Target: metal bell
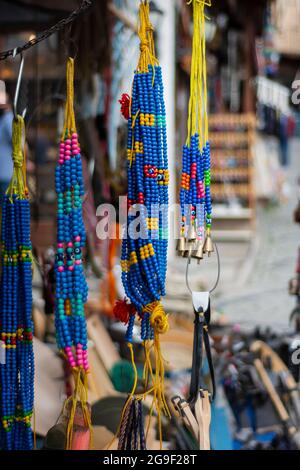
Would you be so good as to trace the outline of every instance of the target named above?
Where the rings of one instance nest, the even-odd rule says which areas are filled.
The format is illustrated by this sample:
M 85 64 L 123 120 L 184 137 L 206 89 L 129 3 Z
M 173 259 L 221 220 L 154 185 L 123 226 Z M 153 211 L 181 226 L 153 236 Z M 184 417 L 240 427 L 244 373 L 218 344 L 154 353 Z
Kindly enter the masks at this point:
M 179 255 L 183 256 L 185 251 L 185 248 L 186 244 L 185 239 L 184 237 L 180 237 L 177 242 L 177 251 Z
M 193 258 L 195 258 L 199 260 L 203 259 L 203 243 L 199 240 L 196 245 L 194 250 L 192 254 Z
M 194 240 L 186 240 L 185 247 L 184 257 L 187 258 L 191 257 L 194 247 Z
M 208 234 L 205 241 L 203 249 L 204 253 L 207 253 L 209 257 L 211 253 L 214 252 L 214 247 L 210 234 Z
M 197 234 L 195 228 L 193 224 L 190 224 L 189 227 L 187 235 L 188 240 L 192 241 L 196 240 L 197 236 Z

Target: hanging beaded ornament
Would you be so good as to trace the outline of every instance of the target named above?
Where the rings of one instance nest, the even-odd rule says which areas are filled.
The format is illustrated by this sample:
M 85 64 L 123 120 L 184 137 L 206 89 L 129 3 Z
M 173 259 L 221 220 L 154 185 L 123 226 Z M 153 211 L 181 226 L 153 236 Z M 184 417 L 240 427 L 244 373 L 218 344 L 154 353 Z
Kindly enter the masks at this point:
M 140 3 L 139 15 L 140 59 L 134 75 L 131 100 L 127 95 L 123 95 L 120 101 L 122 114 L 128 118 L 127 165 L 128 185 L 128 220 L 121 253 L 122 279 L 126 295 L 130 301 L 117 302 L 114 314 L 127 325 L 126 339 L 134 361 L 132 347 L 133 331 L 136 315 L 141 321 L 141 338 L 145 345 L 146 357 L 146 374 L 152 377 L 154 401 L 158 414 L 159 426 L 161 410 L 170 415 L 164 397 L 164 368 L 160 350 L 159 335 L 168 331 L 168 321 L 160 300 L 165 294 L 168 234 L 168 185 L 169 181 L 166 130 L 166 119 L 161 68 L 155 55 L 153 29 L 149 17 L 149 1 Z M 156 359 L 156 374 L 153 374 L 149 355 L 153 346 Z M 135 392 L 136 383 L 130 398 Z M 129 405 L 128 400 L 123 413 Z M 133 233 L 139 227 L 139 233 Z
M 57 195 L 57 243 L 56 266 L 56 296 L 55 315 L 56 333 L 58 346 L 66 358 L 74 375 L 75 389 L 72 398 L 72 404 L 68 429 L 66 446 L 67 450 L 72 447 L 72 432 L 77 403 L 81 403 L 85 418 L 86 425 L 90 428 L 90 418 L 87 400 L 87 374 L 89 370 L 87 347 L 87 340 L 86 321 L 84 311 L 84 305 L 87 299 L 88 289 L 84 273 L 82 261 L 82 251 L 84 247 L 86 237 L 82 214 L 82 197 L 84 193 L 81 156 L 76 128 L 74 110 L 74 60 L 69 57 L 67 65 L 67 97 L 65 112 L 64 128 L 60 145 L 58 164 L 56 168 L 55 182 Z
M 207 97 L 206 45 L 205 40 L 205 16 L 204 11 L 205 5 L 211 5 L 203 0 L 191 0 L 189 4 L 193 3 L 193 13 L 194 27 L 192 47 L 191 73 L 190 82 L 190 95 L 188 115 L 188 134 L 186 143 L 183 148 L 181 184 L 180 190 L 181 222 L 181 234 L 177 248 L 180 255 L 187 257 L 193 257 L 201 261 L 205 252 L 209 255 L 214 250 L 211 238 L 212 208 L 210 183 L 211 185 L 210 152 L 210 146 L 208 136 Z
M 1 341 L 0 374 L 0 450 L 29 450 L 33 448 L 33 439 L 31 425 L 31 420 L 33 412 L 34 390 L 33 322 L 32 317 L 32 249 L 30 237 L 30 211 L 26 179 L 26 163 L 24 153 L 25 128 L 22 116 L 18 116 L 13 120 L 12 143 L 13 150 L 12 154 L 14 167 L 12 179 L 3 201 L 2 212 L 2 230 L 1 261 L 2 268 L 0 290 L 0 337 Z

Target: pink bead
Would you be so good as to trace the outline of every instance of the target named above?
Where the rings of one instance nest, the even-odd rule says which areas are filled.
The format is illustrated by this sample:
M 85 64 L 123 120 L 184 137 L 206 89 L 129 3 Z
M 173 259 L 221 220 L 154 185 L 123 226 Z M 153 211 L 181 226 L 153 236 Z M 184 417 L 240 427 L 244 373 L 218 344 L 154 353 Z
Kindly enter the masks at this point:
M 84 346 L 80 343 L 78 343 L 77 346 L 78 349 L 82 349 L 83 347 Z
M 67 352 L 70 351 L 71 351 L 71 347 L 70 346 L 66 346 L 65 349 Z
M 77 265 L 81 265 L 81 260 L 76 260 L 75 263 Z
M 72 136 L 72 138 L 76 138 L 77 139 L 78 138 L 78 134 L 77 133 L 73 133 Z
M 69 361 L 70 364 L 72 368 L 75 368 L 76 367 L 76 363 L 74 359 L 71 361 Z
M 68 143 L 65 147 L 66 150 L 70 150 L 71 149 L 71 145 L 69 144 Z
M 63 248 L 64 247 L 63 243 L 58 243 L 57 246 L 59 248 Z
M 75 242 L 80 242 L 81 238 L 80 236 L 76 236 L 75 238 Z
M 61 165 L 65 162 L 64 161 L 63 159 L 59 159 L 58 163 Z
M 66 150 L 65 153 L 66 156 L 70 156 L 71 154 L 70 150 Z
M 59 272 L 63 272 L 64 271 L 64 267 L 63 266 L 59 266 L 58 269 Z
M 66 145 L 70 145 L 71 144 L 71 140 L 68 138 L 65 142 Z
M 73 271 L 74 270 L 74 266 L 69 266 L 68 269 L 69 271 Z
M 73 155 L 77 155 L 81 152 L 78 151 L 78 147 L 77 149 L 73 149 L 72 152 Z
M 67 245 L 67 247 L 72 248 L 73 247 L 73 243 L 72 242 L 68 242 Z
M 64 143 L 60 143 L 60 146 L 59 147 L 61 151 L 63 151 L 65 147 L 65 144 Z
M 66 156 L 65 159 L 65 160 L 69 161 L 67 160 L 70 160 L 71 157 L 70 156 Z

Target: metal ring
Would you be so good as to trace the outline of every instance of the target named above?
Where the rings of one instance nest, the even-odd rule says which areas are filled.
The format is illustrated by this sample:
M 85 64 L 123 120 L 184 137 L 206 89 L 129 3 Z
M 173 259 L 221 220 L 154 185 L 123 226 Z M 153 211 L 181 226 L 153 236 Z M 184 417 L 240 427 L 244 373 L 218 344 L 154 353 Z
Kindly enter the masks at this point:
M 217 277 L 215 283 L 212 288 L 208 291 L 210 294 L 215 291 L 219 283 L 220 277 L 221 268 L 220 257 L 217 245 L 214 241 L 213 245 L 214 245 L 217 256 L 217 264 L 218 268 L 217 273 Z M 191 257 L 189 257 L 187 261 L 186 272 L 186 285 L 191 295 L 193 291 L 190 286 L 189 279 L 189 275 L 188 277 L 189 271 L 189 266 L 191 262 Z

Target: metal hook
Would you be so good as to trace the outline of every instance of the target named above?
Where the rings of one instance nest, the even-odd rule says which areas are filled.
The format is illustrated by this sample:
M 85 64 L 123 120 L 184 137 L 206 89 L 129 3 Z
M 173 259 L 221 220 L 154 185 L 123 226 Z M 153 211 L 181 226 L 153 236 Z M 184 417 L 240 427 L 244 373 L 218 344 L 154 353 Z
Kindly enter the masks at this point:
M 220 273 L 221 269 L 220 262 L 220 258 L 218 248 L 216 243 L 214 243 L 215 251 L 216 249 L 218 267 L 217 276 L 215 283 L 211 289 L 209 291 L 210 295 L 217 287 L 220 279 Z M 189 257 L 187 261 L 186 272 L 186 285 L 191 295 L 192 295 L 192 291 L 193 292 L 190 286 L 189 279 L 189 266 L 191 262 L 191 257 Z
M 17 81 L 15 93 L 13 103 L 13 111 L 14 117 L 16 120 L 18 115 L 17 108 L 19 95 L 21 82 L 23 73 L 24 61 L 24 57 L 22 52 L 19 53 L 20 57 L 20 63 Z M 18 53 L 18 48 L 15 48 L 13 52 L 13 58 L 15 58 Z M 25 108 L 22 113 L 22 117 L 24 118 L 26 114 L 27 109 Z

